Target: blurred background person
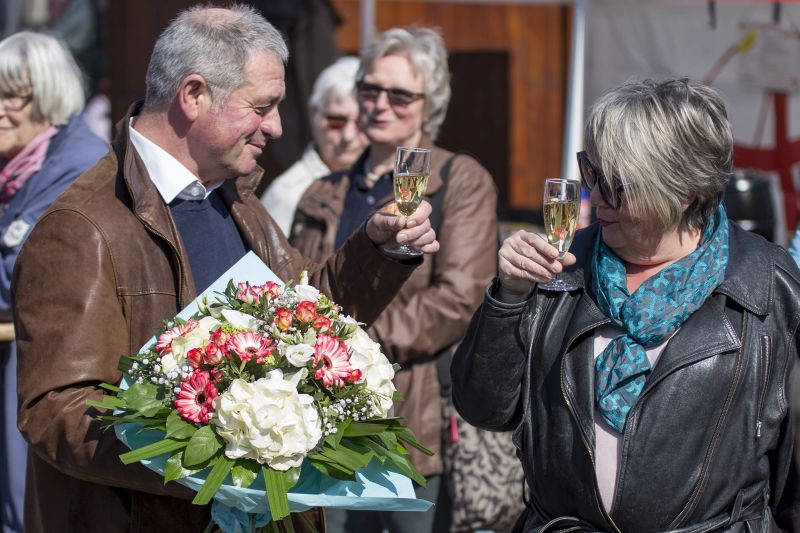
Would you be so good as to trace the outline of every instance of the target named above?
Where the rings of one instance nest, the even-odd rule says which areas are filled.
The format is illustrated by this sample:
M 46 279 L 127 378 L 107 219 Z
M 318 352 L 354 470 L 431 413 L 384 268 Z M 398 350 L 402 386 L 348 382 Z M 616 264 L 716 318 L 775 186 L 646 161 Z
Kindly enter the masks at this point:
M 579 169 L 598 220 L 576 236 L 562 269 L 557 250 L 536 234 L 520 231 L 505 241 L 499 253 L 499 271 L 456 354 L 452 366 L 455 404 L 465 419 L 482 428 L 499 431 L 516 428 L 529 494 L 527 506 L 514 531 L 792 531 L 792 518 L 800 509 L 797 469 L 793 458 L 794 431 L 785 389 L 798 354 L 800 315 L 800 272 L 787 251 L 729 221 L 721 199 L 733 167 L 733 137 L 725 106 L 715 89 L 683 79 L 626 83 L 601 97 L 593 106 L 585 129 L 584 152 L 578 153 Z M 549 292 L 540 285 L 558 274 L 576 289 L 564 292 Z
M 322 71 L 314 84 L 308 103 L 308 111 L 311 125 L 312 141 L 306 148 L 301 159 L 274 180 L 262 196 L 262 202 L 284 232 L 289 235 L 297 204 L 301 196 L 313 181 L 334 172 L 349 168 L 366 147 L 367 140 L 357 127 L 358 107 L 355 97 L 355 78 L 359 63 L 356 57 L 343 57 Z
M 21 523 L 27 449 L 17 428 L 16 353 L 11 325 L 11 274 L 19 251 L 33 226 L 48 207 L 75 179 L 107 152 L 107 145 L 89 130 L 81 115 L 84 105 L 84 95 L 81 72 L 66 48 L 54 38 L 43 34 L 25 31 L 13 35 L 0 42 L 0 253 L 2 257 L 0 272 L 0 320 L 4 321 L 5 330 L 0 349 L 3 365 L 3 401 L 2 448 L 0 455 L 0 493 L 4 531 L 22 531 Z
M 496 209 L 497 193 L 492 177 L 477 161 L 466 155 L 455 155 L 433 145 L 443 122 L 451 95 L 447 53 L 443 40 L 437 32 L 424 28 L 393 29 L 383 32 L 363 53 L 356 80 L 360 127 L 369 140 L 369 147 L 352 167 L 312 183 L 299 203 L 290 241 L 311 259 L 321 260 L 332 254 L 375 209 L 393 200 L 392 170 L 397 146 L 420 147 L 433 149 L 427 198 L 439 213 L 431 216 L 442 249 L 434 256 L 427 257 L 369 331 L 390 359 L 404 368 L 394 378 L 398 391 L 406 401 L 396 404 L 395 415 L 405 417 L 420 442 L 436 453 L 432 458 L 411 450 L 412 462 L 428 480 L 427 487 L 416 490 L 419 497 L 436 503 L 442 487 L 441 441 L 443 436 L 442 397 L 435 356 L 448 349 L 461 338 L 489 280 L 495 273 L 497 228 Z M 447 512 L 442 504 L 425 513 L 348 512 L 347 531 L 428 533 L 433 530 L 436 509 Z M 337 513 L 329 513 L 331 531 L 337 531 Z M 445 166 L 449 167 L 445 185 L 441 174 Z M 441 191 L 443 198 L 433 199 Z

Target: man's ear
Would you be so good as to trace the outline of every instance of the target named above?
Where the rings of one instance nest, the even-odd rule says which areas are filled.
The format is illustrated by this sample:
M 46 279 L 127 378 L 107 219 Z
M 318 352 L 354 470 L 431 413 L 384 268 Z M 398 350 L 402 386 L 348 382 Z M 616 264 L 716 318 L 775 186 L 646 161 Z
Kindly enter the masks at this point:
M 179 107 L 188 121 L 193 122 L 199 117 L 201 113 L 210 108 L 211 100 L 211 95 L 207 84 L 204 78 L 198 74 L 191 74 L 182 80 L 177 96 Z

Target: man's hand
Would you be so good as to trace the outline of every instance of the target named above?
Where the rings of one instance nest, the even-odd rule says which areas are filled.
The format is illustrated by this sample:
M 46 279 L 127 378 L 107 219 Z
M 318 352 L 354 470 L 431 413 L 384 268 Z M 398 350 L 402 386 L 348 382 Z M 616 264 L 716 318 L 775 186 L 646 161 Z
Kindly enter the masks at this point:
M 408 217 L 399 216 L 391 211 L 393 204 L 375 213 L 368 219 L 366 227 L 367 235 L 373 243 L 382 248 L 394 247 L 400 244 L 405 244 L 424 253 L 436 253 L 439 249 L 439 243 L 428 219 L 432 209 L 429 203 L 423 200 L 414 214 Z
M 505 240 L 499 252 L 498 275 L 500 282 L 500 299 L 505 301 L 518 300 L 529 295 L 535 284 L 549 281 L 566 266 L 574 264 L 577 260 L 573 254 L 567 253 L 562 262 L 557 261 L 558 250 L 537 234 L 521 230 L 509 237 Z

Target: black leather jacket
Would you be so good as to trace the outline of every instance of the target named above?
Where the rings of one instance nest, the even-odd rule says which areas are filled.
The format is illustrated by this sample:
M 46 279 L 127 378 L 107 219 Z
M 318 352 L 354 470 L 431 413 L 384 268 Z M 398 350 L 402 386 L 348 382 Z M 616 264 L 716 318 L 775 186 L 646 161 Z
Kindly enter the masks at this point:
M 596 224 L 578 233 L 572 249 L 579 261 L 564 274 L 581 288 L 569 293 L 536 291 L 528 301 L 516 305 L 495 301 L 496 281 L 475 316 L 452 364 L 455 406 L 469 423 L 491 430 L 514 430 L 529 488 L 526 514 L 518 522 L 518 530 L 541 531 L 546 523 L 556 520 L 546 531 L 698 532 L 791 530 L 791 517 L 800 506 L 793 452 L 794 431 L 787 396 L 789 375 L 798 354 L 798 323 L 800 319 L 800 272 L 786 251 L 731 224 L 730 257 L 725 280 L 668 342 L 628 418 L 624 433 L 612 509 L 607 513 L 602 506 L 595 474 L 593 329 L 611 322 L 599 310 L 590 291 L 590 258 L 598 229 Z

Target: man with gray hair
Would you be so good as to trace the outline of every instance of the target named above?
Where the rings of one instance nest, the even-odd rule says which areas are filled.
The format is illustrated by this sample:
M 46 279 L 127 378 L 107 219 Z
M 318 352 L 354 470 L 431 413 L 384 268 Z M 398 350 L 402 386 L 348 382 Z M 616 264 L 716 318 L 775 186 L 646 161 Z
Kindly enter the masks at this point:
M 300 272 L 308 269 L 311 283 L 330 295 L 360 322 L 372 323 L 419 263 L 401 263 L 386 257 L 381 249 L 406 241 L 429 254 L 439 249 L 427 218 L 431 207 L 424 203 L 419 216 L 403 219 L 381 212 L 372 217 L 324 264 L 312 265 L 292 248 L 253 192 L 262 174 L 255 161 L 268 141 L 282 135 L 278 105 L 284 95 L 284 66 L 288 53 L 279 33 L 251 8 L 238 5 L 228 9 L 197 7 L 182 12 L 158 38 L 147 74 L 146 102 L 134 104 L 119 125 L 112 151 L 74 183 L 39 221 L 19 256 L 13 282 L 19 353 L 19 426 L 34 453 L 29 456 L 25 517 L 26 531 L 198 532 L 210 522 L 209 508 L 191 505 L 192 491 L 168 482 L 142 465 L 123 466 L 118 457 L 126 449 L 111 431 L 104 432 L 96 410 L 87 407 L 86 401 L 101 398 L 99 384 L 119 382 L 118 358 L 136 352 L 167 318 L 171 318 L 248 251 L 256 252 L 282 280 L 297 279 Z

